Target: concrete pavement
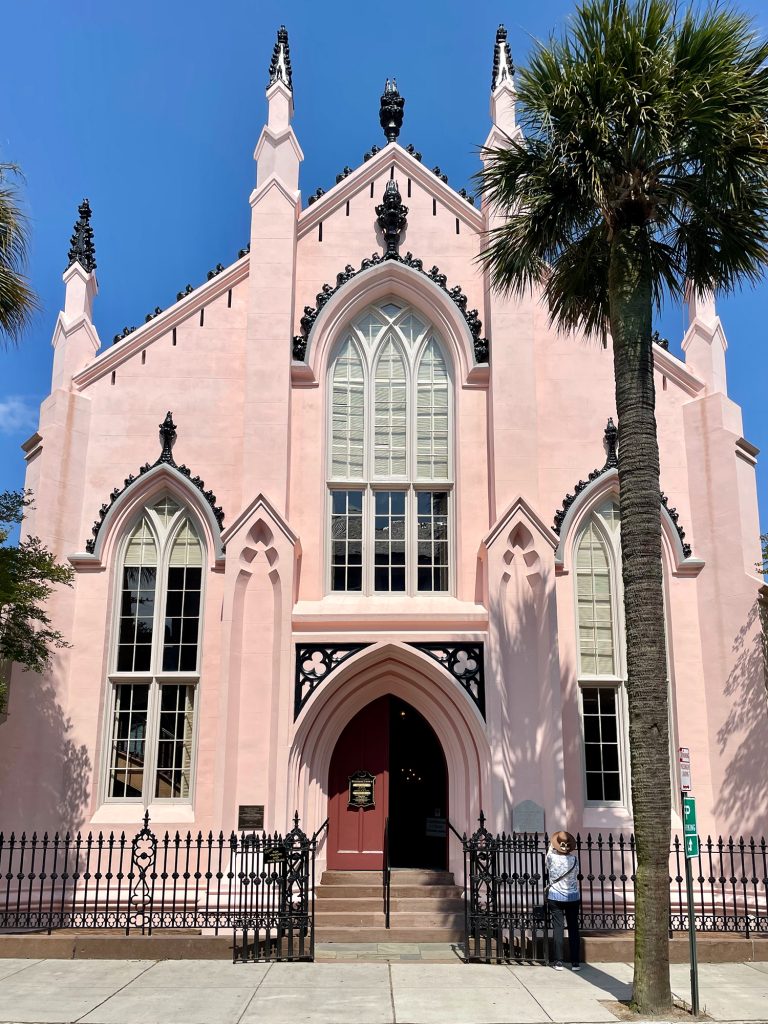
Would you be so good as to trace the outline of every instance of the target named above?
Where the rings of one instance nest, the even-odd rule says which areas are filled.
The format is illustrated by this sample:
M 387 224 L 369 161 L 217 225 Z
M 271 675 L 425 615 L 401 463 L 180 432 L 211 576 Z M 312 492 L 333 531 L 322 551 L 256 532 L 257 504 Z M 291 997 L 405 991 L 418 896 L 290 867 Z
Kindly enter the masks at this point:
M 225 961 L 0 960 L 0 1023 L 8 1024 L 298 1024 L 583 1024 L 616 1021 L 610 1003 L 629 997 L 632 965 L 622 963 L 586 965 L 580 975 L 539 966 L 466 965 L 461 963 L 397 963 L 231 964 Z M 716 1022 L 768 1022 L 768 963 L 701 965 L 701 1005 Z M 672 983 L 677 997 L 689 998 L 687 966 L 672 965 Z

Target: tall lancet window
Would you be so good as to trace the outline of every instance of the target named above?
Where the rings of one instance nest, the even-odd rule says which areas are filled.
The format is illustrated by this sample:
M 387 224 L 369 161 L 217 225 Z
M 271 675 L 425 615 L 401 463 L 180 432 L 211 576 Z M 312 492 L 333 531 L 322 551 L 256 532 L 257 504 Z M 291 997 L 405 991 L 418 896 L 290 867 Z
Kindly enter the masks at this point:
M 105 798 L 144 802 L 191 799 L 194 754 L 195 716 L 199 678 L 199 648 L 204 554 L 200 536 L 186 510 L 167 495 L 146 508 L 124 543 L 120 568 L 116 634 L 110 676 L 110 714 L 105 789 Z
M 436 331 L 414 310 L 395 300 L 365 311 L 343 333 L 329 368 L 328 541 L 328 586 L 331 591 L 410 594 L 448 591 L 452 585 L 452 383 L 442 342 Z
M 620 576 L 620 549 L 619 508 L 613 500 L 609 500 L 593 512 L 582 530 L 575 547 L 576 589 L 579 677 L 583 728 L 586 799 L 590 804 L 623 804 L 626 792 L 625 691 L 623 625 L 619 596 Z

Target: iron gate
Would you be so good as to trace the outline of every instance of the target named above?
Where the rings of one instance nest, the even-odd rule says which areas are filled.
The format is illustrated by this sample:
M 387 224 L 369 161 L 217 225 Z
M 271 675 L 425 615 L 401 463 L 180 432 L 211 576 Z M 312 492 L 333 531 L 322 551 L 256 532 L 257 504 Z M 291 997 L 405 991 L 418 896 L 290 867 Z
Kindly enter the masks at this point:
M 314 884 L 315 838 L 310 839 L 299 827 L 298 812 L 294 818 L 294 827 L 285 837 L 253 834 L 244 838 L 239 851 L 238 876 L 241 888 L 238 912 L 234 916 L 233 961 L 238 962 L 273 960 L 314 960 Z
M 463 836 L 465 893 L 465 958 L 469 961 L 497 962 L 512 961 L 544 962 L 548 961 L 548 937 L 544 888 L 545 859 L 536 836 L 503 833 L 494 837 L 485 827 L 485 818 L 481 811 L 479 829 L 470 837 Z

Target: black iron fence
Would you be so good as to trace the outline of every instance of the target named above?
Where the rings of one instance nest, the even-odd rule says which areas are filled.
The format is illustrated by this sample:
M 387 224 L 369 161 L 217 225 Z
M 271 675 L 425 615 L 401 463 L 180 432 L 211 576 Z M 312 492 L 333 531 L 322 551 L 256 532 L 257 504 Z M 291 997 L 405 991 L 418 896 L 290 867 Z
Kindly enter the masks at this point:
M 286 833 L 167 833 L 157 838 L 146 816 L 138 834 L 0 834 L 0 930 L 49 932 L 59 929 L 108 929 L 149 934 L 157 930 L 233 930 L 238 959 L 311 959 L 314 954 L 314 898 L 317 834 L 307 837 L 295 816 L 293 829 Z M 471 959 L 546 959 L 548 928 L 544 895 L 547 837 L 542 834 L 492 834 L 482 825 L 472 836 L 461 836 L 464 860 L 466 956 Z M 692 867 L 697 930 L 768 935 L 768 848 L 764 839 L 704 839 Z M 634 929 L 637 852 L 634 835 L 577 836 L 582 927 L 588 931 L 624 931 Z M 670 852 L 670 933 L 689 928 L 682 839 L 675 837 Z
M 58 929 L 108 929 L 149 934 L 157 930 L 233 930 L 235 959 L 313 959 L 314 947 L 314 872 L 316 837 L 308 837 L 300 828 L 297 814 L 293 829 L 285 834 L 229 833 L 154 835 L 146 814 L 142 829 L 133 838 L 123 833 L 0 835 L 0 930 L 51 932 Z
M 465 946 L 467 959 L 496 960 L 519 959 L 546 960 L 549 925 L 545 899 L 547 836 L 543 834 L 490 834 L 481 813 L 480 827 L 471 837 L 463 836 L 465 900 Z M 700 853 L 692 863 L 696 928 L 700 931 L 768 935 L 768 849 L 765 839 L 712 839 L 700 840 Z M 635 884 L 637 853 L 634 835 L 576 836 L 576 852 L 579 858 L 580 922 L 583 930 L 596 932 L 633 930 L 635 923 Z M 683 841 L 676 835 L 670 850 L 670 934 L 689 929 Z

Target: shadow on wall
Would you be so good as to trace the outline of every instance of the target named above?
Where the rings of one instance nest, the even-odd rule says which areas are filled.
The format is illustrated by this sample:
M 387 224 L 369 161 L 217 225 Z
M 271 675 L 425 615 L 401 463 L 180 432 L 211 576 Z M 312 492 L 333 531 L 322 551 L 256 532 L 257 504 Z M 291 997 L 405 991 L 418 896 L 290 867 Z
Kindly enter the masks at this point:
M 717 734 L 719 752 L 727 763 L 715 809 L 730 830 L 740 828 L 745 837 L 751 833 L 757 838 L 768 833 L 768 702 L 760 610 L 757 600 L 733 644 L 734 664 L 727 680 L 724 692 L 730 703 L 730 713 Z
M 502 751 L 503 764 L 495 769 L 501 778 L 508 807 L 512 808 L 524 800 L 533 798 L 537 804 L 547 803 L 542 794 L 554 791 L 562 754 L 559 657 L 556 641 L 554 595 L 531 532 L 523 524 L 517 524 L 508 537 L 504 560 L 506 567 L 497 594 L 490 597 L 490 612 L 499 629 L 498 671 L 503 672 L 504 682 L 501 691 L 501 715 L 498 720 L 488 719 L 492 748 Z M 497 824 L 508 831 L 514 826 L 510 819 Z
M 0 747 L 8 744 L 3 761 L 3 775 L 0 779 L 0 805 L 3 829 L 73 832 L 82 827 L 89 799 L 92 765 L 87 746 L 75 744 L 71 737 L 72 723 L 57 700 L 54 686 L 33 673 L 14 673 L 7 719 L 0 729 Z M 20 756 L 20 744 L 31 744 L 34 749 Z M 16 775 L 19 771 L 27 773 L 22 779 Z

